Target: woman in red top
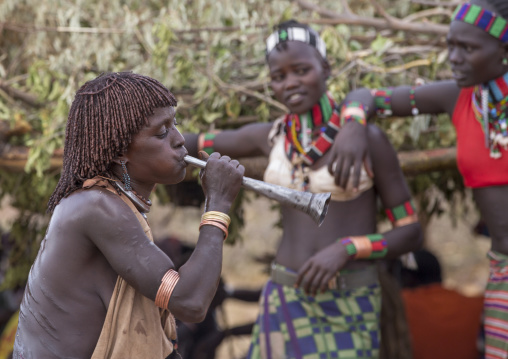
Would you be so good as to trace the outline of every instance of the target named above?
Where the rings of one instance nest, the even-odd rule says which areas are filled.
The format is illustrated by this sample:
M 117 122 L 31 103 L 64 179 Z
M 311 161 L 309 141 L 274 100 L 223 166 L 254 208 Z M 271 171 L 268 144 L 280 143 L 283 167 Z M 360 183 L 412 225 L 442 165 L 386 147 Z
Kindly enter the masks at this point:
M 364 112 L 367 119 L 376 114 L 380 116 L 407 116 L 411 115 L 449 113 L 457 132 L 457 162 L 466 186 L 472 188 L 475 201 L 488 227 L 492 240 L 492 247 L 488 255 L 491 261 L 491 273 L 485 296 L 486 358 L 508 358 L 508 275 L 503 274 L 508 268 L 508 224 L 504 211 L 508 205 L 508 144 L 507 121 L 508 81 L 508 2 L 504 0 L 473 0 L 458 7 L 454 14 L 447 37 L 450 64 L 453 72 L 453 80 L 435 82 L 414 88 L 407 86 L 372 90 L 360 89 L 350 93 L 345 100 L 343 106 L 356 108 Z M 345 127 L 334 147 L 335 165 L 330 165 L 330 171 L 334 172 L 337 183 L 342 185 L 348 176 L 351 162 L 361 163 L 366 145 L 366 136 L 361 136 L 363 128 L 354 122 Z

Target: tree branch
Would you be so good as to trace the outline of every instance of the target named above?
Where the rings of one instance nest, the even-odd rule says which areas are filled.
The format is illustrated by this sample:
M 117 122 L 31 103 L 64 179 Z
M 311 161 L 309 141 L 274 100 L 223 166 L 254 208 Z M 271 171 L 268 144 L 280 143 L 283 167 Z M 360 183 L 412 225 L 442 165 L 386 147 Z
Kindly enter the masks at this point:
M 0 89 L 2 90 L 11 97 L 15 99 L 19 100 L 32 107 L 37 108 L 41 107 L 41 105 L 38 101 L 36 96 L 32 94 L 24 92 L 11 86 L 0 80 Z
M 412 4 L 413 3 L 424 5 L 433 6 L 438 7 L 436 6 L 443 7 L 455 7 L 463 3 L 460 1 L 445 1 L 447 2 L 439 1 L 419 0 L 411 0 Z
M 429 150 L 399 152 L 398 156 L 401 167 L 405 175 L 414 175 L 447 169 L 456 168 L 456 150 L 453 146 L 452 148 L 445 148 Z M 0 168 L 12 172 L 23 172 L 28 156 L 29 149 L 26 147 L 8 147 L 0 156 Z M 267 158 L 263 157 L 256 157 L 252 158 L 243 158 L 239 160 L 246 169 L 246 175 L 253 178 L 261 179 L 268 162 Z M 51 159 L 49 171 L 61 169 L 63 158 L 63 150 L 57 150 Z
M 342 24 L 373 27 L 379 30 L 387 29 L 399 31 L 445 35 L 448 31 L 448 26 L 429 22 L 423 23 L 412 23 L 404 21 L 388 15 L 390 20 L 377 18 L 363 17 L 353 14 L 337 13 L 310 3 L 304 0 L 296 0 L 296 2 L 302 9 L 315 12 L 320 15 L 322 19 L 309 21 L 301 20 L 302 22 L 322 24 L 333 25 Z M 385 13 L 384 8 L 381 12 Z

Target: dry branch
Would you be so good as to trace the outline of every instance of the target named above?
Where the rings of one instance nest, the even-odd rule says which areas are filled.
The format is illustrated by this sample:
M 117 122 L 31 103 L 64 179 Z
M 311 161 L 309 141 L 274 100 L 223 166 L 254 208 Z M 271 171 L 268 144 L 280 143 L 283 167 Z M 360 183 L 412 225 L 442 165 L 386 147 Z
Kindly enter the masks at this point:
M 455 7 L 463 3 L 462 1 L 437 1 L 419 0 L 411 0 L 412 4 L 413 3 L 430 6 Z
M 208 74 L 209 78 L 215 82 L 221 90 L 232 90 L 236 92 L 242 93 L 256 98 L 282 111 L 287 112 L 287 108 L 281 103 L 275 100 L 270 97 L 266 96 L 259 92 L 253 91 L 241 85 L 229 83 L 226 83 L 220 79 L 217 75 L 208 69 Z
M 418 3 L 435 6 L 436 8 L 422 11 L 402 20 L 388 15 L 385 10 L 373 0 L 373 5 L 377 8 L 378 12 L 385 19 L 358 16 L 352 12 L 346 1 L 342 1 L 342 5 L 345 10 L 341 13 L 337 13 L 313 4 L 303 0 L 297 0 L 296 2 L 302 9 L 315 12 L 321 16 L 321 19 L 300 19 L 300 21 L 312 24 L 320 24 L 335 25 L 342 24 L 373 27 L 379 30 L 383 29 L 398 30 L 410 32 L 437 34 L 441 35 L 446 34 L 448 27 L 444 25 L 427 22 L 423 22 L 415 23 L 410 20 L 432 16 L 450 16 L 450 11 L 440 7 L 454 6 L 459 3 L 447 3 L 418 1 Z M 0 22 L 0 28 L 11 31 L 24 33 L 43 32 L 75 33 L 98 34 L 116 34 L 125 33 L 128 29 L 121 28 L 75 27 L 55 26 L 57 27 L 29 25 L 11 22 Z M 175 33 L 180 35 L 189 34 L 198 34 L 204 32 L 232 32 L 241 30 L 245 28 L 266 28 L 270 25 L 266 23 L 256 23 L 245 27 L 235 26 L 209 27 L 202 27 L 186 29 L 175 29 Z
M 0 80 L 0 89 L 2 90 L 8 95 L 14 99 L 19 100 L 32 107 L 37 108 L 41 106 L 41 104 L 37 101 L 37 97 L 35 95 L 25 92 L 22 91 L 11 86 Z
M 432 34 L 445 35 L 448 30 L 448 26 L 429 22 L 423 22 L 413 23 L 398 19 L 387 15 L 382 7 L 378 6 L 378 11 L 381 11 L 385 15 L 385 19 L 359 16 L 351 13 L 337 13 L 302 0 L 297 0 L 296 3 L 303 9 L 315 12 L 320 15 L 323 19 L 309 21 L 301 20 L 302 22 L 332 25 L 344 24 L 348 25 L 367 26 L 373 27 L 379 30 L 386 29 L 408 32 L 425 33 Z M 448 14 L 448 12 L 443 10 L 443 14 Z
M 116 34 L 125 32 L 125 29 L 117 28 L 79 27 L 69 27 L 61 26 L 53 27 L 43 26 L 27 25 L 16 23 L 4 22 L 0 22 L 0 28 L 7 30 L 18 32 L 26 33 L 39 32 L 49 32 L 72 33 L 90 33 L 94 34 L 103 33 L 109 34 L 114 33 Z
M 398 155 L 400 165 L 405 175 L 412 175 L 454 168 L 456 167 L 456 147 L 444 148 L 429 150 L 399 152 Z
M 456 168 L 456 148 L 447 148 L 430 150 L 398 152 L 398 156 L 402 170 L 407 175 L 414 175 L 447 169 Z M 23 172 L 28 156 L 28 148 L 24 147 L 11 147 L 3 152 L 0 156 L 0 169 L 6 170 L 12 172 Z M 264 171 L 267 165 L 267 159 L 264 157 L 257 157 L 253 158 L 244 158 L 239 160 L 246 169 L 246 176 L 254 178 L 261 179 Z M 49 170 L 51 171 L 60 169 L 62 165 L 63 155 L 60 149 L 52 156 Z

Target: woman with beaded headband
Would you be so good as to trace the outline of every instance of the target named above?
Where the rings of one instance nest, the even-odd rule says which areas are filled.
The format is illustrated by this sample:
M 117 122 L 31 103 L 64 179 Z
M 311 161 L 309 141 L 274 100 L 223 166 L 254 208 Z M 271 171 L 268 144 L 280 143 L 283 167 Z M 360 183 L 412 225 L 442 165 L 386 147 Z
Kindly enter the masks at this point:
M 175 114 L 176 100 L 167 88 L 152 78 L 128 72 L 104 74 L 84 84 L 77 92 L 71 107 L 66 130 L 63 167 L 60 180 L 49 202 L 48 210 L 52 215 L 47 232 L 31 270 L 21 306 L 13 355 L 14 359 L 71 358 L 165 358 L 173 352 L 176 335 L 174 316 L 184 321 L 195 322 L 203 320 L 217 287 L 221 271 L 222 247 L 229 223 L 228 211 L 241 185 L 244 169 L 238 162 L 216 153 L 209 157 L 206 168 L 200 174 L 207 201 L 196 249 L 188 261 L 176 271 L 172 260 L 154 244 L 146 216 L 151 204 L 149 197 L 156 183 L 173 184 L 183 180 L 186 171 L 184 139 L 176 127 Z
M 357 191 L 351 184 L 345 191 L 334 184 L 334 179 L 327 171 L 330 152 L 335 136 L 345 122 L 354 120 L 359 114 L 355 107 L 340 113 L 336 102 L 327 91 L 327 80 L 330 74 L 325 44 L 316 31 L 295 21 L 289 21 L 278 25 L 266 42 L 266 57 L 271 79 L 270 84 L 276 98 L 288 108 L 288 113 L 273 123 L 258 123 L 246 125 L 238 129 L 204 134 L 184 134 L 191 156 L 203 148 L 211 153 L 217 151 L 235 158 L 264 155 L 270 159 L 264 175 L 264 181 L 304 191 L 333 193 L 326 218 L 320 228 L 305 214 L 287 206 L 282 206 L 282 236 L 271 271 L 271 278 L 265 286 L 260 301 L 260 313 L 253 332 L 248 358 L 285 358 L 334 357 L 379 358 L 379 324 L 381 297 L 376 264 L 379 259 L 393 258 L 418 248 L 421 242 L 421 231 L 411 199 L 394 151 L 384 134 L 376 126 L 368 126 L 369 146 L 373 159 L 374 181 L 364 170 Z M 379 197 L 392 216 L 395 228 L 383 234 L 376 231 L 377 201 Z
M 490 261 L 490 275 L 485 294 L 485 316 L 486 358 L 508 358 L 508 335 L 506 329 L 508 325 L 508 278 L 504 273 L 508 268 L 508 224 L 504 211 L 508 206 L 508 2 L 504 0 L 473 0 L 457 7 L 453 15 L 447 37 L 449 60 L 453 74 L 453 80 L 439 81 L 416 87 L 403 86 L 373 90 L 359 89 L 346 96 L 345 107 L 350 103 L 359 103 L 366 109 L 366 118 L 371 119 L 375 114 L 379 117 L 448 113 L 455 127 L 457 136 L 457 163 L 466 186 L 472 189 L 473 196 L 483 219 L 486 223 L 492 240 L 491 249 L 487 255 Z M 360 162 L 364 155 L 368 137 L 357 129 L 361 126 L 356 124 L 341 135 L 344 142 L 334 148 L 338 163 Z M 349 174 L 349 168 L 340 165 L 334 170 L 339 183 L 343 186 Z M 356 147 L 359 151 L 348 151 Z

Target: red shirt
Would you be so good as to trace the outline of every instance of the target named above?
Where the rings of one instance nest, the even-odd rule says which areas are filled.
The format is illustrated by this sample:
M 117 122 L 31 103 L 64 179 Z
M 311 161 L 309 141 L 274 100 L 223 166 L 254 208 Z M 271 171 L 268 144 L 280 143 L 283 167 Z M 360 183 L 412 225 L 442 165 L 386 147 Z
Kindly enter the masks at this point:
M 470 87 L 461 90 L 453 115 L 452 121 L 456 129 L 457 139 L 457 162 L 459 170 L 463 177 L 465 185 L 472 188 L 501 185 L 508 185 L 508 150 L 501 149 L 502 157 L 497 159 L 491 158 L 489 149 L 485 145 L 484 133 L 482 129 L 482 125 L 475 117 L 472 106 L 472 95 L 475 87 Z

